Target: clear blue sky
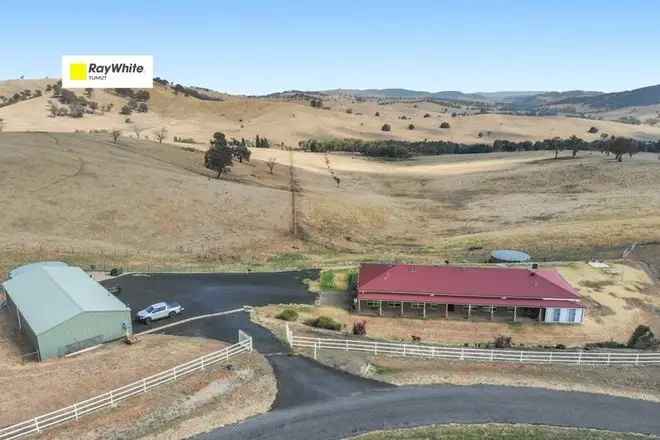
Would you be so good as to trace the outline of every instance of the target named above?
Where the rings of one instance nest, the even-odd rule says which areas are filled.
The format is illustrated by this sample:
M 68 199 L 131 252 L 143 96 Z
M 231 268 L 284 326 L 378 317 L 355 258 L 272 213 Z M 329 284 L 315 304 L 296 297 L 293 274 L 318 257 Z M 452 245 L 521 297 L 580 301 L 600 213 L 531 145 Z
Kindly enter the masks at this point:
M 156 75 L 188 85 L 199 85 L 234 93 L 264 93 L 289 89 L 370 88 L 398 87 L 434 91 L 558 90 L 577 89 L 615 91 L 660 83 L 660 1 L 587 1 L 573 0 L 463 1 L 421 0 L 375 1 L 345 0 L 317 1 L 141 1 L 105 0 L 70 1 L 4 0 L 0 6 L 0 78 L 59 76 L 61 54 L 154 54 Z

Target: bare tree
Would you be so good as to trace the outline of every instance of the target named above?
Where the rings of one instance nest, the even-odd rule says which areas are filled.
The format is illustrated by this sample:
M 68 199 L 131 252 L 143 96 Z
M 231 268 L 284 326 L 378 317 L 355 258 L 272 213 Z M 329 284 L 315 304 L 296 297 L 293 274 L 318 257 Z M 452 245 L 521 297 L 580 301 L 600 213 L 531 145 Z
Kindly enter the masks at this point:
M 266 164 L 269 169 L 270 174 L 273 174 L 273 170 L 277 162 L 275 157 L 272 157 L 267 160 Z
M 141 139 L 140 138 L 141 133 L 146 129 L 136 124 L 133 124 L 132 129 L 135 134 L 137 139 Z
M 121 134 L 120 130 L 116 130 L 116 129 L 111 132 L 111 134 L 113 139 L 113 143 L 115 143 L 116 144 Z
M 161 143 L 166 139 L 167 133 L 167 129 L 164 127 L 154 133 L 156 138 L 157 139 L 159 143 Z

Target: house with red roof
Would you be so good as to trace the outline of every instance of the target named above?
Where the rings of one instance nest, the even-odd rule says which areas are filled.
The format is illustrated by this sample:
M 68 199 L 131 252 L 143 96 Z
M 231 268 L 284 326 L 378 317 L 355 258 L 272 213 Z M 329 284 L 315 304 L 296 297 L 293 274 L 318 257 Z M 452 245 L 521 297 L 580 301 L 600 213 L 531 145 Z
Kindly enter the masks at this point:
M 411 317 L 427 317 L 500 320 L 524 321 L 534 320 L 547 323 L 579 324 L 583 322 L 585 309 L 576 290 L 554 269 L 542 268 L 478 267 L 395 264 L 361 264 L 355 302 L 356 310 L 362 314 L 393 315 Z

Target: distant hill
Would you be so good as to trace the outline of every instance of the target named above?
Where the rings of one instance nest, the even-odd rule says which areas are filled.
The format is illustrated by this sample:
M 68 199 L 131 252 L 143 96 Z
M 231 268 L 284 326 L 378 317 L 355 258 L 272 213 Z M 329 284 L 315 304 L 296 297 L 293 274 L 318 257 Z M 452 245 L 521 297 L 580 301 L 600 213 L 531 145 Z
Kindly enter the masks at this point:
M 642 106 L 647 106 L 660 104 L 660 85 L 656 85 L 627 91 L 601 94 L 594 96 L 571 97 L 553 102 L 553 104 L 582 104 L 594 108 L 616 109 L 625 107 Z
M 595 91 L 571 90 L 573 91 L 557 92 L 545 92 L 532 95 L 515 97 L 511 100 L 511 104 L 517 107 L 529 108 L 533 108 L 550 104 L 569 99 L 575 99 L 599 96 L 603 94 L 603 92 Z
M 328 95 L 332 95 L 349 96 L 365 98 L 390 99 L 435 99 L 449 101 L 489 101 L 489 99 L 479 94 L 464 93 L 459 91 L 443 91 L 435 92 L 421 91 L 398 88 L 390 88 L 386 89 L 338 89 L 326 90 L 322 92 Z

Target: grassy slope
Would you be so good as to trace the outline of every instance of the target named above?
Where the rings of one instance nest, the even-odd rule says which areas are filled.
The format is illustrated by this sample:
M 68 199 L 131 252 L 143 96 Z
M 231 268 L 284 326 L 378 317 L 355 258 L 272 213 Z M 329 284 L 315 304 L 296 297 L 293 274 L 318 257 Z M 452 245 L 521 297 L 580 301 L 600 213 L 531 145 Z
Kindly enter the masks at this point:
M 654 156 L 641 154 L 618 164 L 598 154 L 586 154 L 575 160 L 552 161 L 545 152 L 462 156 L 425 157 L 405 162 L 381 162 L 344 155 L 329 155 L 330 167 L 342 180 L 339 188 L 331 177 L 323 155 L 297 152 L 292 155 L 300 191 L 297 204 L 302 240 L 290 237 L 289 153 L 281 150 L 254 150 L 250 164 L 236 164 L 227 178 L 216 182 L 202 166 L 202 155 L 170 145 L 124 138 L 119 145 L 112 144 L 108 134 L 2 133 L 0 137 L 0 201 L 3 207 L 0 226 L 3 266 L 30 259 L 57 258 L 57 250 L 99 263 L 99 253 L 107 260 L 188 264 L 206 261 L 264 263 L 274 256 L 273 263 L 279 266 L 311 265 L 323 263 L 412 258 L 422 261 L 457 260 L 481 261 L 492 247 L 524 248 L 539 258 L 589 257 L 590 252 L 660 238 L 660 194 L 653 189 L 660 185 L 660 164 Z M 264 161 L 274 156 L 278 162 L 273 175 L 269 174 Z

